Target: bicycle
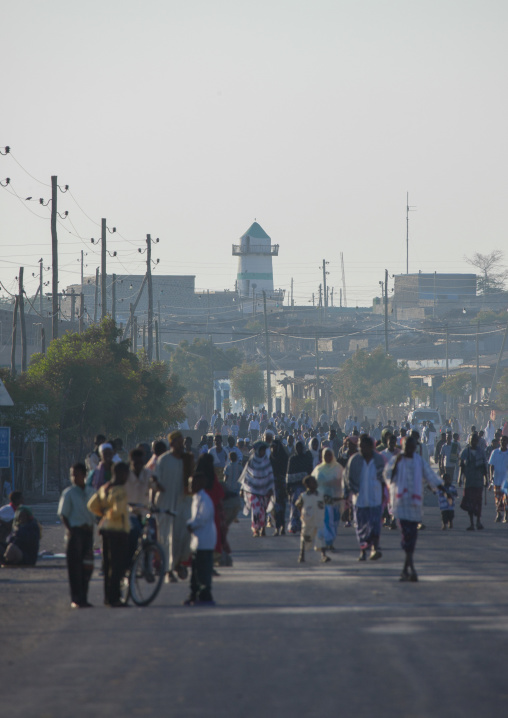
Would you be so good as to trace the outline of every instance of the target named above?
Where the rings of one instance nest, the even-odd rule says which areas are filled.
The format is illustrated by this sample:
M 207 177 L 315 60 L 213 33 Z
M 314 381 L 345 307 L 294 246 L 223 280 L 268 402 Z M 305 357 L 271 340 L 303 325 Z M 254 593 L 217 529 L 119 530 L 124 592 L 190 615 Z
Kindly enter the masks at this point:
M 147 606 L 155 599 L 159 592 L 163 582 L 165 573 L 165 550 L 157 540 L 155 523 L 152 516 L 157 513 L 165 513 L 174 517 L 175 513 L 168 510 L 162 511 L 154 506 L 147 506 L 140 504 L 130 504 L 130 507 L 146 509 L 145 521 L 134 557 L 122 583 L 122 599 L 126 604 L 130 597 L 137 606 Z

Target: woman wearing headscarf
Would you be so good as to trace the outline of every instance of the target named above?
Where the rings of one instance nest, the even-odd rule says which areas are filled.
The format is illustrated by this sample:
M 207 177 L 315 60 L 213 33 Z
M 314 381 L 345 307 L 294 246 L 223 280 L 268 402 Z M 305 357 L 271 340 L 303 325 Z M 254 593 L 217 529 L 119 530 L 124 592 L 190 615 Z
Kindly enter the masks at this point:
M 298 499 L 305 489 L 303 483 L 303 479 L 311 472 L 313 467 L 311 458 L 308 452 L 304 452 L 304 446 L 302 441 L 297 441 L 295 447 L 295 454 L 289 457 L 286 479 L 287 493 L 290 500 L 290 512 L 288 528 L 288 532 L 294 534 L 299 534 L 301 531 L 301 523 L 300 512 L 296 505 Z
M 339 501 L 342 497 L 343 493 L 342 466 L 337 462 L 333 450 L 329 447 L 325 447 L 323 453 L 323 461 L 313 469 L 312 474 L 317 480 L 319 493 L 324 496 L 325 506 L 325 512 L 323 532 L 323 538 L 328 550 L 333 550 L 333 543 L 336 537 L 338 527 L 340 520 L 340 506 Z
M 266 452 L 268 445 L 263 441 L 256 441 L 253 447 L 253 451 L 241 475 L 239 480 L 245 501 L 244 515 L 251 515 L 251 529 L 254 537 L 265 535 L 266 512 L 271 498 L 274 493 L 274 477 L 270 457 Z
M 285 518 L 287 497 L 286 488 L 286 476 L 288 464 L 288 455 L 280 439 L 274 439 L 271 448 L 271 455 L 270 459 L 274 476 L 275 492 L 275 536 L 285 534 Z
M 308 452 L 312 460 L 312 468 L 315 468 L 320 462 L 319 439 L 315 436 L 310 442 Z

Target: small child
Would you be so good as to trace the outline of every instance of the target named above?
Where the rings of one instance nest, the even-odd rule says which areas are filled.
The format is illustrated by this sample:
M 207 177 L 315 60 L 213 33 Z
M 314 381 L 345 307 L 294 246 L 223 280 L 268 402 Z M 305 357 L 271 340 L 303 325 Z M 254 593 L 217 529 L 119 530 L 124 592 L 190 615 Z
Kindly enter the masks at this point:
M 308 475 L 303 480 L 303 484 L 306 490 L 300 496 L 295 503 L 295 507 L 300 511 L 302 524 L 300 544 L 300 552 L 298 560 L 300 563 L 305 561 L 305 545 L 310 546 L 311 542 L 314 541 L 314 548 L 318 551 L 317 540 L 318 536 L 322 540 L 322 529 L 324 525 L 325 511 L 325 503 L 317 488 L 317 482 L 314 476 Z M 331 561 L 330 557 L 326 553 L 326 547 L 320 547 L 321 555 L 321 562 L 325 563 Z
M 444 473 L 443 477 L 443 482 L 446 488 L 447 492 L 446 494 L 444 490 L 438 490 L 438 500 L 442 518 L 442 530 L 446 530 L 448 525 L 451 530 L 453 527 L 455 497 L 457 497 L 457 489 L 452 484 L 452 476 L 448 473 Z
M 216 544 L 217 536 L 214 506 L 212 500 L 205 490 L 206 478 L 204 474 L 198 473 L 190 478 L 190 488 L 193 495 L 191 517 L 187 523 L 187 528 L 192 534 L 191 542 L 192 558 L 192 570 L 190 582 L 190 595 L 183 605 L 192 606 L 197 604 L 202 605 L 215 606 L 211 591 L 213 569 L 214 549 Z

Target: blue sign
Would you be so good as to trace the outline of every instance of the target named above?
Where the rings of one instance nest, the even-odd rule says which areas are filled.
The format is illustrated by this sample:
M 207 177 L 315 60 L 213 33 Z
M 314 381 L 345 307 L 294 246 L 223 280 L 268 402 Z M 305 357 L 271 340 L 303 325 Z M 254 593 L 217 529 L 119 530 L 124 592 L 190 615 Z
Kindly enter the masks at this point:
M 0 468 L 10 468 L 10 441 L 11 431 L 10 427 L 0 427 Z

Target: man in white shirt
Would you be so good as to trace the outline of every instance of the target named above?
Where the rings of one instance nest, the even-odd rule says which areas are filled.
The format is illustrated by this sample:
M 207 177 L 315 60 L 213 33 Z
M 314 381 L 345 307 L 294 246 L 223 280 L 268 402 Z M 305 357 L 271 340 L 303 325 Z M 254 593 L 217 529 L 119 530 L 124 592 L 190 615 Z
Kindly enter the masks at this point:
M 506 524 L 508 520 L 508 515 L 506 499 L 506 495 L 502 489 L 503 484 L 508 475 L 508 436 L 503 435 L 501 438 L 501 444 L 499 448 L 493 450 L 491 454 L 488 462 L 491 468 L 491 480 L 494 486 L 495 495 L 496 515 L 495 522 L 501 522 L 502 518 L 502 514 L 504 514 L 503 521 Z
M 190 595 L 183 605 L 192 606 L 197 604 L 215 606 L 211 591 L 213 568 L 213 554 L 217 539 L 217 534 L 215 524 L 213 503 L 205 490 L 206 479 L 204 475 L 197 473 L 190 480 L 190 486 L 193 497 L 192 502 L 191 518 L 187 521 L 187 527 L 192 536 L 191 540 L 192 562 L 192 571 L 190 583 Z
M 209 449 L 208 453 L 213 457 L 215 472 L 219 481 L 223 481 L 224 469 L 228 460 L 229 456 L 228 452 L 224 448 L 222 442 L 222 436 L 218 433 L 214 438 L 215 446 Z
M 253 443 L 258 439 L 260 428 L 260 424 L 257 418 L 257 415 L 254 415 L 251 420 L 249 424 L 249 434 L 250 438 Z

